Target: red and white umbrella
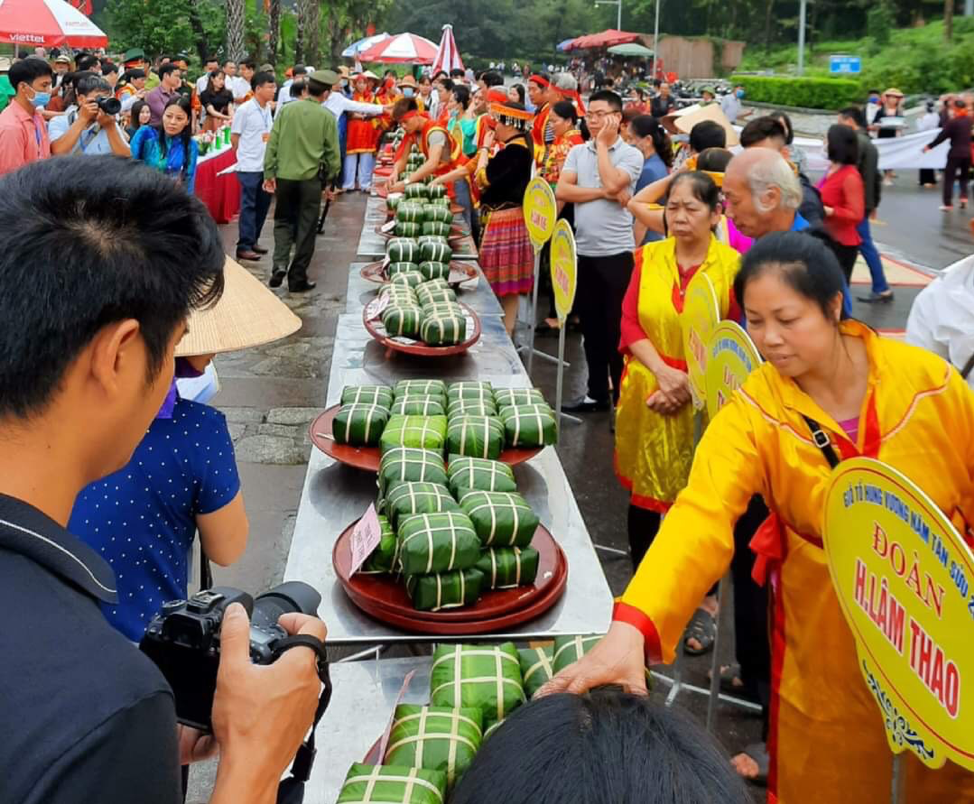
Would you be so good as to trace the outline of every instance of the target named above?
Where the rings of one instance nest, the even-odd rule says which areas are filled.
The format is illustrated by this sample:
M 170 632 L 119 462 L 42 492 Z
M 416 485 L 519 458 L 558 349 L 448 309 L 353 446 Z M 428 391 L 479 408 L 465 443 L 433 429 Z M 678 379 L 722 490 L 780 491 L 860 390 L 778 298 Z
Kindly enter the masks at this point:
M 436 75 L 441 69 L 449 74 L 454 69 L 464 70 L 464 66 L 455 42 L 452 25 L 446 24 L 442 27 L 443 33 L 431 69 L 431 74 Z
M 75 7 L 63 0 L 0 0 L 0 42 L 31 46 L 52 46 L 66 44 L 76 48 L 87 47 L 94 48 L 108 46 L 108 37 L 91 20 Z
M 436 45 L 426 38 L 409 33 L 404 33 L 393 36 L 378 43 L 361 53 L 358 58 L 363 62 L 430 64 L 436 55 L 437 49 Z

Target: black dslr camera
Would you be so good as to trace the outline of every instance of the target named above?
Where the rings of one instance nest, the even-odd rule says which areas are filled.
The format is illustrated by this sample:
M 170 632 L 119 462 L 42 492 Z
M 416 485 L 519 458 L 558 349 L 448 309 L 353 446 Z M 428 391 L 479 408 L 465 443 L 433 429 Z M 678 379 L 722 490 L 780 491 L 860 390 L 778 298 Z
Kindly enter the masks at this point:
M 113 116 L 117 115 L 121 110 L 121 103 L 117 98 L 110 96 L 99 97 L 96 101 L 99 108 L 102 112 L 108 115 Z
M 151 622 L 139 647 L 160 669 L 173 690 L 178 722 L 206 731 L 211 731 L 211 716 L 220 652 L 220 628 L 226 607 L 235 602 L 241 603 L 251 617 L 250 652 L 254 664 L 269 664 L 274 662 L 276 645 L 289 635 L 278 624 L 279 616 L 292 611 L 315 616 L 321 599 L 317 591 L 305 583 L 292 581 L 283 583 L 254 599 L 249 594 L 230 587 L 216 587 L 199 592 L 188 600 L 178 600 L 165 603 L 160 612 Z

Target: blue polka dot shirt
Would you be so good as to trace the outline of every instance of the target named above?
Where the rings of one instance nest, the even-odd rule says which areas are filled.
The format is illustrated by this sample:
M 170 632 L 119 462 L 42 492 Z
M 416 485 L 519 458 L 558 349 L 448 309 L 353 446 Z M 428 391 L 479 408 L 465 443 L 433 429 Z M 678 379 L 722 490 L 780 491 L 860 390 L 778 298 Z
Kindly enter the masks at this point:
M 204 405 L 178 398 L 171 419 L 155 418 L 127 467 L 85 488 L 77 499 L 67 528 L 99 553 L 112 566 L 117 580 L 118 604 L 100 604 L 111 624 L 133 641 L 139 641 L 149 623 L 164 602 L 187 596 L 189 551 L 196 532 L 196 515 L 213 513 L 231 502 L 241 488 L 232 443 L 223 413 Z

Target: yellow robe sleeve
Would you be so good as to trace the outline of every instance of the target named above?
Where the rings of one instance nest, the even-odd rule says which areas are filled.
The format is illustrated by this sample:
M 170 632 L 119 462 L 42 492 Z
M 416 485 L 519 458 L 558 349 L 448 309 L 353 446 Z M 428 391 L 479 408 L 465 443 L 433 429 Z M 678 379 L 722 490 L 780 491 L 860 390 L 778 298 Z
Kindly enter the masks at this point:
M 653 663 L 673 661 L 675 647 L 693 613 L 710 587 L 726 573 L 734 550 L 733 527 L 746 509 L 752 496 L 764 492 L 764 474 L 753 423 L 753 408 L 736 392 L 729 402 L 710 423 L 696 451 L 688 483 L 664 518 L 659 532 L 617 607 L 616 618 L 640 627 L 647 639 L 647 658 Z M 638 610 L 647 620 L 632 616 L 632 609 Z

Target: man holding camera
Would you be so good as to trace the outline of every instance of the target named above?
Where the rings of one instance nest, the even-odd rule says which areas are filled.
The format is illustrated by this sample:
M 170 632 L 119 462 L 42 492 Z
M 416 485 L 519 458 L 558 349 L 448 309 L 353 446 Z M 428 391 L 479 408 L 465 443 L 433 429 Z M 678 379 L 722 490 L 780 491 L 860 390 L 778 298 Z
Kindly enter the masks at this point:
M 113 154 L 127 157 L 131 155 L 129 146 L 123 136 L 115 117 L 121 109 L 121 102 L 114 98 L 109 83 L 102 77 L 91 72 L 75 78 L 77 104 L 69 107 L 64 114 L 53 119 L 49 125 L 49 134 L 51 141 L 51 153 L 56 156 L 79 153 L 89 155 Z
M 301 644 L 263 667 L 251 664 L 249 619 L 241 605 L 228 606 L 223 620 L 210 737 L 177 725 L 172 691 L 155 665 L 107 622 L 96 602 L 115 600 L 115 577 L 108 563 L 64 529 L 76 496 L 85 485 L 125 465 L 172 386 L 175 344 L 184 336 L 189 309 L 211 302 L 222 291 L 224 256 L 218 229 L 199 201 L 162 174 L 130 160 L 96 155 L 65 168 L 56 160 L 39 161 L 0 178 L 0 219 L 20 222 L 0 229 L 0 448 L 0 604 L 8 614 L 0 634 L 0 768 L 0 799 L 4 804 L 98 802 L 181 803 L 180 765 L 221 753 L 212 804 L 274 804 L 280 778 L 313 722 L 320 689 L 315 650 Z M 279 625 L 316 646 L 325 636 L 325 625 L 314 616 L 282 615 Z

